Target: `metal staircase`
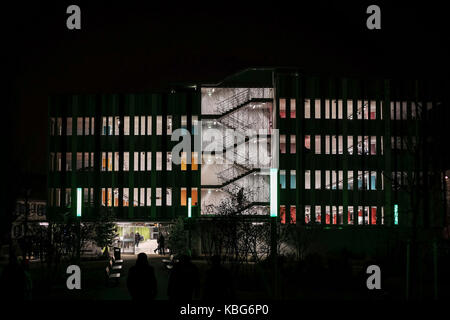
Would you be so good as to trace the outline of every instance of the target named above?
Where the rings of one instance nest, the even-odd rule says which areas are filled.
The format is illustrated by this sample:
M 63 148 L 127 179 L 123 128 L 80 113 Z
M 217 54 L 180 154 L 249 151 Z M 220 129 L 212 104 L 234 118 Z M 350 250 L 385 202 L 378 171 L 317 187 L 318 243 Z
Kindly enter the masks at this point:
M 234 160 L 228 168 L 216 174 L 221 185 L 213 187 L 219 188 L 227 193 L 231 196 L 231 202 L 235 208 L 234 214 L 249 214 L 257 212 L 254 206 L 265 203 L 258 202 L 258 190 L 244 188 L 237 182 L 249 175 L 260 171 L 255 165 L 246 149 L 243 153 L 236 147 L 244 143 L 249 143 L 251 138 L 247 136 L 249 131 L 257 123 L 251 123 L 239 117 L 239 111 L 253 102 L 270 102 L 273 98 L 273 88 L 248 88 L 226 99 L 221 101 L 216 104 L 216 112 L 218 115 L 216 119 L 224 128 L 234 130 L 233 134 L 224 137 L 223 146 L 224 146 L 222 155 L 226 161 L 225 154 L 229 149 L 233 149 L 233 154 Z M 219 209 L 217 205 L 209 205 L 206 211 L 212 214 Z

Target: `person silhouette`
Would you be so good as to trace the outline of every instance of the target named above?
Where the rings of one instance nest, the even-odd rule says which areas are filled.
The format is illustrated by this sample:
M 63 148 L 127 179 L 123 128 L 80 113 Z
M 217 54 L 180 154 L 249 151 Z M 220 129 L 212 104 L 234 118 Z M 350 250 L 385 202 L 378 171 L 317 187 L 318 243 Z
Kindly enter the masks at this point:
M 203 296 L 204 300 L 208 301 L 212 301 L 219 302 L 230 300 L 234 297 L 234 293 L 232 281 L 232 278 L 228 269 L 227 269 L 221 265 L 221 260 L 220 256 L 216 255 L 211 258 L 212 266 L 207 272 L 204 287 Z
M 28 279 L 23 269 L 18 262 L 17 257 L 14 253 L 10 253 L 9 258 L 9 263 L 4 269 L 0 278 L 1 297 L 3 301 L 6 300 L 11 301 L 15 300 L 20 301 L 28 299 L 29 292 L 27 290 Z
M 135 246 L 138 247 L 139 245 L 139 244 L 141 237 L 138 231 L 135 235 Z
M 165 253 L 165 239 L 162 233 L 161 233 L 159 237 L 158 245 L 159 253 L 160 255 L 164 255 Z
M 168 294 L 169 300 L 178 301 L 189 301 L 193 299 L 194 293 L 198 290 L 199 284 L 199 273 L 198 269 L 191 261 L 189 255 L 180 255 L 179 262 L 175 264 L 170 275 L 168 284 L 168 288 L 167 292 Z
M 136 262 L 135 266 L 132 266 L 128 272 L 127 285 L 128 290 L 133 301 L 134 300 L 138 300 L 145 301 L 154 300 L 156 296 L 157 292 L 157 284 L 155 276 L 154 268 L 149 264 L 146 253 L 139 253 Z

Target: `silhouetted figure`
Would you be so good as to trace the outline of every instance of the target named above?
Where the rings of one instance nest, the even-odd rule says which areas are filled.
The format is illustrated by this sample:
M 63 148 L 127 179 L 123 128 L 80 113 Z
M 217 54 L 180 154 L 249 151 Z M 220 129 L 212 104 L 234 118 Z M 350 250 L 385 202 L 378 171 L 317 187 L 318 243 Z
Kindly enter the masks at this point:
M 138 231 L 135 235 L 135 246 L 138 247 L 140 240 L 141 237 Z
M 242 207 L 244 203 L 244 188 L 240 188 L 237 194 L 236 201 L 237 199 L 238 208 Z
M 199 275 L 198 268 L 191 262 L 190 257 L 186 255 L 182 255 L 179 259 L 179 262 L 175 264 L 169 278 L 168 289 L 168 296 L 170 300 L 179 301 L 188 301 L 193 299 L 194 292 L 198 290 L 199 282 Z
M 165 239 L 163 235 L 164 234 L 160 234 L 158 243 L 159 254 L 162 255 L 166 254 L 165 253 Z
M 140 300 L 145 301 L 154 300 L 156 296 L 157 290 L 157 285 L 154 271 L 153 267 L 149 265 L 146 253 L 140 253 L 137 258 L 136 265 L 131 267 L 128 273 L 127 284 L 128 289 L 131 296 L 133 300 Z
M 17 258 L 14 254 L 10 254 L 9 261 L 8 265 L 5 268 L 2 273 L 0 280 L 1 300 L 20 301 L 27 299 L 29 293 L 27 290 L 27 277 L 22 267 L 18 264 Z
M 232 279 L 229 270 L 222 266 L 220 256 L 215 256 L 211 257 L 212 267 L 207 271 L 203 295 L 205 301 L 211 301 L 220 302 L 229 300 L 234 297 L 234 292 L 233 288 Z

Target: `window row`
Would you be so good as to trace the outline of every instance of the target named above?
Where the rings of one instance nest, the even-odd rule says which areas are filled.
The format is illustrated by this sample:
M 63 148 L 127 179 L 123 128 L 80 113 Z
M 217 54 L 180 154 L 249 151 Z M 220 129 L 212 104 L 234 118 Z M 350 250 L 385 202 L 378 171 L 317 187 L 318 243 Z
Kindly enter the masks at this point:
M 344 154 L 344 136 L 340 135 L 306 135 L 304 141 L 304 148 L 308 150 L 314 149 L 314 154 Z M 363 155 L 372 155 L 383 154 L 383 136 L 347 136 L 347 145 L 345 154 L 354 155 L 352 154 Z M 289 142 L 289 154 L 296 154 L 296 135 L 290 135 L 280 134 L 280 153 L 285 154 L 287 153 L 287 145 Z M 377 139 L 379 144 L 379 149 L 377 146 Z
M 129 171 L 130 165 L 130 161 L 133 161 L 133 165 L 134 171 L 152 171 L 152 152 L 136 152 L 132 153 L 132 159 L 130 159 L 130 152 L 123 152 L 123 171 Z M 73 171 L 72 158 L 72 152 L 66 153 L 50 153 L 49 166 L 50 171 L 62 171 L 62 157 L 65 155 L 66 171 Z M 94 164 L 94 152 L 76 152 L 75 169 L 79 171 L 89 171 L 93 170 Z M 101 171 L 119 171 L 119 152 L 101 152 Z M 191 152 L 191 170 L 198 170 L 198 152 Z M 162 152 L 156 152 L 156 157 L 155 162 L 157 171 L 162 171 Z M 188 164 L 186 151 L 181 153 L 181 170 L 186 172 Z M 166 166 L 165 170 L 170 171 L 172 170 L 172 153 L 167 151 L 166 160 Z
M 323 109 L 321 107 L 321 99 L 305 99 L 304 104 L 304 117 L 307 119 L 315 118 L 316 119 L 343 119 L 343 100 L 339 99 L 323 99 Z M 390 120 L 406 120 L 419 118 L 422 113 L 432 108 L 432 102 L 423 103 L 394 101 L 390 103 Z M 377 119 L 377 110 L 376 101 L 370 100 L 347 100 L 347 119 L 373 120 Z M 279 112 L 281 118 L 296 118 L 296 99 L 279 98 Z M 383 102 L 380 101 L 379 119 L 383 119 Z M 322 109 L 325 114 L 322 115 Z M 289 114 L 286 109 L 290 110 Z
M 129 207 L 131 202 L 135 206 L 152 206 L 151 198 L 152 188 L 122 188 L 122 199 L 120 199 L 119 188 L 101 188 L 101 195 L 100 197 L 101 205 L 107 207 L 118 207 L 121 201 L 123 207 Z M 59 188 L 51 188 L 49 191 L 49 201 L 51 206 L 62 207 L 66 207 L 71 205 L 72 201 L 71 197 L 72 189 L 70 188 L 63 189 Z M 94 200 L 94 195 L 93 188 L 82 188 L 83 199 L 83 203 L 88 206 L 93 206 Z M 155 188 L 155 206 L 162 206 L 162 196 L 163 188 Z M 187 188 L 180 188 L 180 206 L 187 206 Z M 198 195 L 197 188 L 191 188 L 191 205 L 196 206 L 198 202 Z M 166 198 L 166 206 L 172 206 L 172 188 L 165 188 Z
M 325 224 L 338 225 L 343 225 L 344 223 L 343 206 L 317 206 L 305 205 L 305 223 L 310 224 L 314 222 L 320 224 L 322 217 L 322 208 L 325 218 Z M 377 207 L 373 206 L 348 206 L 348 213 L 347 224 L 354 225 L 352 224 L 363 225 L 377 225 Z M 285 205 L 280 205 L 280 216 L 282 224 L 289 223 L 296 224 L 296 205 L 290 205 L 288 210 Z M 384 224 L 384 207 L 380 207 L 380 216 L 381 218 L 378 224 Z M 289 216 L 287 216 L 287 211 L 289 212 Z
M 306 170 L 304 178 L 306 190 L 313 189 L 319 190 L 323 189 L 338 190 L 343 190 L 344 186 L 344 175 L 342 170 Z M 351 170 L 347 172 L 347 186 L 348 190 L 377 190 L 377 172 L 373 171 L 355 171 Z M 296 170 L 289 170 L 289 177 L 287 179 L 286 170 L 280 170 L 280 185 L 281 189 L 296 189 Z M 381 190 L 384 190 L 383 178 L 383 174 L 380 174 Z M 288 179 L 290 183 L 286 183 Z
M 135 136 L 142 135 L 152 135 L 152 116 L 136 116 L 132 117 L 128 116 L 123 116 L 123 124 L 122 124 L 119 116 L 111 116 L 107 117 L 102 117 L 101 124 L 102 122 L 101 135 L 106 135 L 108 136 L 120 134 L 120 127 L 123 126 L 124 135 L 129 135 L 133 133 Z M 76 135 L 94 135 L 94 128 L 95 126 L 94 117 L 68 117 L 70 118 L 65 118 L 66 124 L 65 134 L 68 136 L 72 135 L 75 120 L 76 124 Z M 171 135 L 173 127 L 172 116 L 166 116 L 166 124 L 163 123 L 163 116 L 156 116 L 156 135 L 162 135 L 164 130 L 166 131 L 167 135 Z M 63 117 L 50 118 L 50 133 L 52 136 L 56 135 L 63 136 Z M 198 123 L 198 116 L 192 116 L 192 122 L 193 134 L 196 134 Z M 187 128 L 187 116 L 181 116 L 181 128 Z M 131 132 L 130 122 L 134 122 L 134 131 Z M 165 130 L 163 127 L 165 124 Z

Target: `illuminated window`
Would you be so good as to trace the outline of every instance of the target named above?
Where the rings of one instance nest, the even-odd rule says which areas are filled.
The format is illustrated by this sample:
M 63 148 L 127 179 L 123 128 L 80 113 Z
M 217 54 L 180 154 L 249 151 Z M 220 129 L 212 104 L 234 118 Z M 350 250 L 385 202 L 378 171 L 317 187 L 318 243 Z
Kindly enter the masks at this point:
M 290 99 L 290 117 L 294 119 L 296 118 L 296 99 Z M 306 105 L 305 107 L 305 113 L 306 111 Z
M 295 135 L 291 135 L 290 138 L 290 152 L 291 154 L 295 154 L 296 152 L 296 137 Z
M 141 116 L 140 119 L 140 133 L 141 135 L 145 135 L 146 133 L 146 116 Z
M 329 99 L 325 99 L 325 119 L 330 119 L 330 101 Z
M 91 123 L 90 119 L 92 118 L 86 117 L 88 118 L 84 118 L 84 135 L 89 135 L 90 133 L 90 121 Z
M 139 189 L 137 188 L 133 188 L 133 206 L 138 206 L 139 204 Z
M 147 135 L 152 135 L 152 116 L 147 116 Z
M 354 119 L 353 110 L 353 101 L 351 100 L 347 100 L 347 119 L 352 120 L 350 119 Z
M 172 169 L 172 156 L 171 152 L 167 152 L 166 166 L 166 170 L 171 171 Z
M 66 132 L 67 136 L 71 136 L 72 134 L 72 118 L 70 117 L 68 118 L 67 119 L 67 130 Z
M 315 154 L 321 154 L 321 137 L 320 135 L 316 135 L 315 138 Z
M 198 202 L 198 195 L 197 188 L 191 188 L 191 190 L 192 206 L 196 206 Z
M 167 116 L 167 135 L 171 135 L 172 133 L 172 116 Z
M 343 101 L 341 100 L 337 100 L 337 107 L 338 119 L 343 119 Z
M 60 207 L 61 205 L 61 190 L 60 188 L 56 188 L 55 191 L 55 205 L 56 207 Z
M 306 119 L 310 119 L 311 117 L 311 101 L 309 99 L 305 99 L 304 105 L 305 111 L 305 117 Z
M 134 152 L 134 163 L 133 161 L 134 166 L 133 171 L 139 171 L 139 154 L 138 152 Z
M 123 191 L 122 205 L 125 207 L 128 207 L 129 205 L 129 188 L 124 188 Z
M 329 140 L 331 140 L 330 135 L 326 135 L 325 138 L 325 154 L 330 154 L 331 141 Z
M 124 152 L 123 157 L 124 155 L 123 166 L 123 171 L 129 171 L 129 152 Z
M 343 147 L 344 149 L 343 142 L 343 137 L 344 136 L 341 135 L 337 136 L 337 142 L 338 154 L 343 154 Z
M 311 222 L 311 206 L 309 205 L 305 205 L 305 223 L 308 224 Z
M 156 155 L 156 169 L 157 171 L 161 171 L 162 169 L 162 152 L 157 152 Z
M 316 170 L 315 173 L 315 189 L 321 189 L 321 172 L 320 170 Z
M 321 221 L 321 206 L 315 206 L 315 221 L 316 223 L 320 223 Z
M 119 171 L 119 152 L 114 152 L 114 171 Z
M 95 125 L 94 118 L 93 116 L 91 119 L 91 135 L 94 135 L 94 129 Z
M 286 223 L 286 209 L 285 205 L 280 205 L 280 213 L 281 223 L 284 224 Z
M 153 205 L 151 203 L 151 188 L 146 188 L 146 204 L 144 205 L 149 206 Z
M 57 118 L 56 130 L 57 132 L 56 134 L 60 136 L 62 135 L 62 118 L 58 117 L 60 118 Z
M 158 135 L 162 135 L 162 116 L 157 116 L 156 127 L 156 134 Z
M 185 188 L 181 188 L 181 192 L 180 196 L 181 196 L 180 198 L 181 206 L 186 206 L 187 204 L 187 189 Z
M 181 169 L 182 171 L 186 171 L 187 169 L 187 152 L 181 152 Z
M 353 153 L 353 136 L 347 136 L 347 149 L 349 154 L 352 155 Z
M 296 224 L 296 207 L 295 205 L 291 205 L 290 208 L 290 224 Z
M 286 171 L 284 170 L 280 170 L 280 184 L 282 189 L 285 189 L 286 187 Z
M 309 150 L 311 149 L 311 136 L 309 135 L 305 135 L 304 147 Z
M 199 170 L 198 169 L 198 154 L 199 153 L 195 152 L 190 153 L 192 154 L 192 165 L 191 167 L 193 171 Z
M 315 119 L 320 119 L 321 117 L 321 112 L 320 99 L 316 99 L 314 100 L 315 104 Z
M 290 170 L 290 189 L 296 189 L 296 170 Z
M 76 155 L 76 168 L 77 170 L 81 170 L 83 166 L 82 161 L 83 163 L 83 153 L 81 152 L 77 152 Z
M 305 173 L 305 189 L 311 189 L 311 172 L 310 170 L 306 170 Z
M 138 116 L 134 116 L 134 134 L 135 136 L 139 135 L 139 118 Z
M 65 191 L 65 205 L 66 207 L 70 207 L 71 205 L 71 190 L 70 188 L 66 188 Z
M 195 135 L 198 133 L 198 116 L 192 116 L 192 134 Z
M 139 205 L 141 206 L 145 206 L 145 198 L 146 200 L 145 194 L 146 188 L 140 188 L 140 192 Z
M 147 164 L 147 171 L 151 171 L 152 157 L 151 155 L 153 154 L 151 152 L 147 152 L 147 160 L 146 158 Z
M 113 190 L 113 194 L 114 200 L 113 205 L 114 207 L 118 207 L 119 205 L 119 192 L 118 188 L 114 188 Z
M 331 103 L 331 117 L 332 119 L 336 119 L 337 117 L 337 102 L 336 100 L 332 100 Z
M 187 117 L 188 116 L 184 115 L 182 116 L 181 117 L 181 128 L 186 129 L 187 129 Z
M 130 135 L 130 117 L 128 116 L 124 116 L 124 135 Z
M 83 135 L 83 118 L 81 117 L 77 117 L 77 135 Z
M 287 153 L 286 152 L 286 135 L 282 134 L 284 135 L 280 135 L 280 152 L 283 154 Z
M 140 171 L 145 171 L 146 169 L 145 163 L 146 157 L 146 152 L 140 152 Z
M 162 189 L 160 188 L 156 188 L 156 206 L 161 206 L 162 202 Z
M 167 206 L 171 206 L 172 204 L 172 190 L 171 188 L 167 188 L 166 191 L 166 204 Z
M 66 153 L 66 171 L 71 171 L 72 169 L 72 153 L 70 152 L 68 153 Z
M 114 135 L 119 135 L 120 133 L 120 127 L 121 123 L 120 121 L 120 117 L 116 116 L 115 118 L 114 116 Z
M 280 114 L 280 118 L 286 118 L 286 99 L 279 99 L 279 106 Z

